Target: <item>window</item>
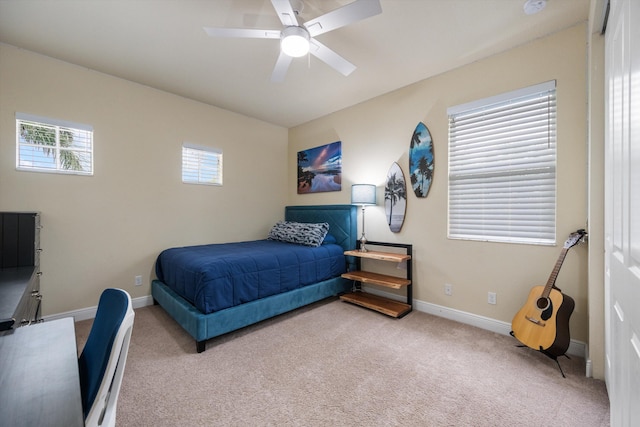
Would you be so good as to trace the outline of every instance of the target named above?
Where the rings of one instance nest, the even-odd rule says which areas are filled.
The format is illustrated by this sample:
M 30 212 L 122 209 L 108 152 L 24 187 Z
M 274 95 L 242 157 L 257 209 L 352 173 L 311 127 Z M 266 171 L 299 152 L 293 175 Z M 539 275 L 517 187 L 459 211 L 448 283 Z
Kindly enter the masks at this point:
M 222 151 L 211 148 L 197 146 L 184 143 L 182 150 L 182 181 L 186 183 L 212 185 L 222 185 Z
M 17 113 L 16 118 L 16 138 L 17 142 L 16 159 L 16 166 L 18 170 L 22 170 L 89 175 L 93 175 L 93 130 L 91 126 Z
M 540 244 L 555 244 L 556 172 L 556 90 L 555 80 L 509 93 L 448 109 L 449 123 L 449 188 L 448 237 L 454 239 L 467 239 L 487 241 Z

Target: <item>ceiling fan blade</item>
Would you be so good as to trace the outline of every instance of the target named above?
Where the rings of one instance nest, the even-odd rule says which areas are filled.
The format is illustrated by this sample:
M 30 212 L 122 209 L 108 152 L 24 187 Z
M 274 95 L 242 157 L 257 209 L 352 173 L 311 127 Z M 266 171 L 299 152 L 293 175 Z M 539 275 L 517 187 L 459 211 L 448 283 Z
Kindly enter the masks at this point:
M 297 26 L 299 25 L 294 11 L 289 0 L 271 0 L 272 5 L 276 11 L 279 18 L 284 26 Z
M 333 11 L 327 13 L 317 18 L 308 21 L 304 23 L 311 37 L 313 37 L 364 19 L 380 14 L 382 11 L 379 0 L 357 0 Z
M 271 30 L 249 29 L 240 29 L 207 27 L 203 27 L 204 31 L 211 37 L 221 37 L 244 38 L 259 38 L 276 39 L 280 38 L 281 30 Z
M 276 63 L 274 69 L 272 73 L 271 80 L 273 82 L 282 82 L 284 79 L 288 69 L 291 63 L 293 58 L 281 52 Z
M 347 76 L 353 72 L 357 67 L 321 43 L 314 39 L 310 39 L 310 53 L 318 58 L 345 76 Z

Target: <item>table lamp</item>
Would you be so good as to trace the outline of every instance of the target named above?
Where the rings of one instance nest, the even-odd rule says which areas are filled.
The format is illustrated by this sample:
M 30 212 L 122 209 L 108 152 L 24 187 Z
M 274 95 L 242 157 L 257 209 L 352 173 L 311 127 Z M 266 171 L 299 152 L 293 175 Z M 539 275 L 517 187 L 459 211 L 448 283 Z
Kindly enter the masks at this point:
M 351 190 L 351 204 L 362 206 L 362 234 L 360 240 L 360 252 L 367 252 L 365 245 L 367 241 L 365 235 L 365 207 L 368 205 L 376 205 L 376 186 L 371 184 L 353 184 Z

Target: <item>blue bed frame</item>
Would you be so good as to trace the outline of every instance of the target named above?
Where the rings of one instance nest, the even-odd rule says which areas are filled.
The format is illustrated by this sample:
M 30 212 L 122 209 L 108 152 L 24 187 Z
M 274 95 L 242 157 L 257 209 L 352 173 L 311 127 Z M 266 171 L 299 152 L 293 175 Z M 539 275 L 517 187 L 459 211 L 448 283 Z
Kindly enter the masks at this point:
M 351 287 L 351 281 L 339 277 L 300 288 L 208 314 L 204 314 L 158 279 L 152 281 L 151 290 L 154 303 L 158 304 L 196 340 L 196 349 L 199 354 L 206 349 L 206 340 L 247 326 L 323 299 L 349 291 Z M 285 206 L 285 220 L 290 221 L 314 223 L 319 222 L 326 222 L 330 224 L 329 232 L 345 250 L 356 249 L 357 229 L 357 207 L 352 205 L 311 205 L 307 206 Z M 354 260 L 348 257 L 349 269 L 352 269 Z

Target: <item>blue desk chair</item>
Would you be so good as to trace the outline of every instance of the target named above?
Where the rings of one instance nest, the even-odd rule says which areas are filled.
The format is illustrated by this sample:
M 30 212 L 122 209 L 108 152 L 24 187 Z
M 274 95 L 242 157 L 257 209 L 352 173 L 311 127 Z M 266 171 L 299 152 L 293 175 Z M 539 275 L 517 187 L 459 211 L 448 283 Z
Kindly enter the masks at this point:
M 88 337 L 79 359 L 79 367 L 82 401 L 86 427 L 103 426 L 115 426 L 117 400 L 122 381 L 135 314 L 133 310 L 130 296 L 125 290 L 109 288 L 103 291 L 99 301 L 97 312 Z

